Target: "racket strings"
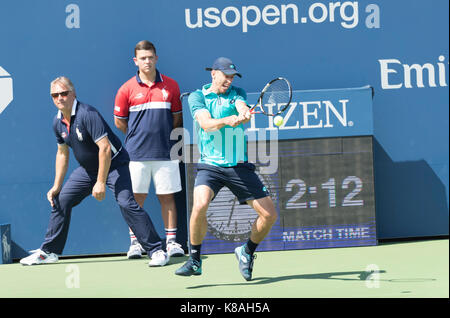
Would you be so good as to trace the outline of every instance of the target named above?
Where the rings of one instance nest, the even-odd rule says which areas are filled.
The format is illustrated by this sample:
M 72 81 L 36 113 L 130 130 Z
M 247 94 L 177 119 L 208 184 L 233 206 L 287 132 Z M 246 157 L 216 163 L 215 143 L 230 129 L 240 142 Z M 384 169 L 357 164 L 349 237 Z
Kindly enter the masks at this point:
M 291 97 L 291 92 L 290 85 L 286 81 L 282 79 L 278 79 L 268 86 L 262 97 L 261 102 L 261 108 L 263 112 L 269 115 L 274 115 L 279 113 L 283 111 L 287 106 L 290 101 Z

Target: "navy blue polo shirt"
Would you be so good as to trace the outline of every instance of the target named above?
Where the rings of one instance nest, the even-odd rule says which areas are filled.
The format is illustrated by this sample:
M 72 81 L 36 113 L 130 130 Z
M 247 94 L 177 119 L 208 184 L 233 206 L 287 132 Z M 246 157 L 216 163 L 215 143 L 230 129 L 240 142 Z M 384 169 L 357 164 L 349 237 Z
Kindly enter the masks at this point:
M 75 157 L 79 164 L 89 172 L 94 173 L 98 173 L 99 160 L 98 162 L 99 149 L 96 142 L 107 136 L 111 146 L 111 168 L 129 161 L 129 157 L 125 149 L 122 149 L 122 145 L 120 140 L 112 131 L 99 112 L 93 107 L 75 100 L 72 110 L 70 128 L 63 122 L 63 116 L 60 110 L 55 117 L 53 123 L 53 129 L 55 133 L 58 144 L 65 144 L 72 148 Z

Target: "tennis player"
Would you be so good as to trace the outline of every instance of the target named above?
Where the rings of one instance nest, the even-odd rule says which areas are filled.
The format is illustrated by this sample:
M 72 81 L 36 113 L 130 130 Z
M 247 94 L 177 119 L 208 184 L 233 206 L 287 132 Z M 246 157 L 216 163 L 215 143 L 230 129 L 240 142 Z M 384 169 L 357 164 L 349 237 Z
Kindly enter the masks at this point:
M 207 231 L 207 222 L 206 213 L 209 205 L 223 186 L 228 187 L 238 199 L 241 204 L 248 204 L 257 212 L 258 216 L 253 225 L 249 239 L 245 244 L 235 249 L 235 254 L 239 262 L 239 271 L 247 281 L 251 280 L 254 260 L 254 253 L 259 243 L 266 237 L 277 218 L 277 212 L 267 190 L 255 172 L 255 166 L 247 161 L 246 139 L 244 133 L 243 124 L 249 121 L 251 116 L 246 100 L 245 90 L 231 85 L 236 75 L 242 77 L 231 60 L 224 57 L 217 58 L 211 68 L 205 69 L 211 72 L 212 82 L 190 94 L 188 101 L 198 137 L 199 150 L 201 154 L 193 194 L 193 205 L 190 220 L 190 256 L 186 263 L 174 273 L 183 276 L 202 275 L 201 245 Z
M 20 260 L 22 265 L 30 265 L 54 263 L 58 261 L 58 254 L 62 254 L 67 238 L 71 217 L 72 208 L 80 203 L 90 194 L 100 202 L 105 198 L 106 186 L 112 190 L 126 222 L 136 235 L 137 239 L 151 259 L 148 266 L 165 266 L 170 258 L 163 249 L 163 243 L 157 233 L 151 220 L 148 215 L 138 204 L 134 198 L 132 190 L 129 168 L 129 157 L 127 151 L 121 146 L 121 142 L 95 108 L 77 100 L 75 89 L 71 81 L 65 77 L 59 77 L 52 82 L 50 89 L 54 104 L 59 110 L 53 121 L 53 127 L 58 146 L 56 157 L 56 167 L 54 184 L 47 194 L 47 198 L 51 205 L 52 210 L 46 235 L 44 241 L 39 249 L 32 251 L 31 255 Z M 69 146 L 72 150 L 80 166 L 72 172 L 64 187 L 63 183 L 69 164 Z

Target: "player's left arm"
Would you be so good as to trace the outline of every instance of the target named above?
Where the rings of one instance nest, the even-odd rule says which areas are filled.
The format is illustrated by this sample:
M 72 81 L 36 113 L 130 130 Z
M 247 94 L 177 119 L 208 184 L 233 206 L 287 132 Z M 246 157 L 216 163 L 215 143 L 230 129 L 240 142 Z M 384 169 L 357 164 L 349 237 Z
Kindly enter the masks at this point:
M 237 110 L 239 114 L 238 116 L 238 120 L 243 124 L 247 123 L 250 120 L 251 116 L 250 109 L 247 105 L 247 103 L 242 100 L 238 100 L 235 102 L 236 110 Z
M 125 134 L 127 134 L 128 126 L 129 106 L 130 108 L 129 99 L 130 94 L 126 87 L 127 86 L 122 86 L 118 91 L 115 98 L 114 115 L 114 124 L 119 130 Z
M 173 92 L 171 106 L 172 115 L 173 119 L 173 128 L 176 128 L 184 126 L 183 125 L 182 104 L 180 98 L 180 90 L 177 82 L 174 83 Z
M 98 157 L 99 163 L 97 179 L 96 183 L 93 188 L 92 194 L 96 200 L 101 201 L 105 198 L 106 190 L 106 182 L 111 163 L 111 146 L 108 137 L 104 135 L 104 137 L 97 141 L 96 143 L 99 149 Z
M 101 201 L 105 198 L 106 190 L 106 183 L 111 163 L 111 144 L 108 137 L 107 127 L 106 123 L 98 111 L 90 111 L 84 118 L 84 123 L 87 131 L 98 147 L 98 160 L 99 164 L 98 169 L 97 180 L 92 190 L 92 196 L 99 201 Z
M 236 87 L 235 88 L 236 92 L 235 103 L 236 110 L 238 111 L 238 119 L 242 125 L 246 123 L 250 120 L 251 116 L 250 109 L 247 103 L 247 95 L 244 89 Z
M 127 133 L 128 125 L 128 119 L 121 118 L 115 117 L 114 118 L 114 123 L 117 128 L 125 134 Z
M 173 118 L 173 128 L 182 127 L 183 125 L 183 119 L 182 112 L 178 112 L 180 113 L 174 113 L 172 114 Z

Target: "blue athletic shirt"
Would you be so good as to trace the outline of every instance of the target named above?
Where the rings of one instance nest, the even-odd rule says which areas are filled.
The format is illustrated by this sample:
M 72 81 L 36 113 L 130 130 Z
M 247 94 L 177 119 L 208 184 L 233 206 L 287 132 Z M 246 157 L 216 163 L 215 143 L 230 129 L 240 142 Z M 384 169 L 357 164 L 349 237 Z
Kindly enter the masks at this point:
M 246 92 L 242 89 L 231 85 L 228 90 L 223 94 L 218 95 L 212 92 L 207 92 L 212 83 L 204 85 L 202 89 L 197 90 L 189 95 L 188 101 L 191 113 L 194 120 L 194 125 L 198 140 L 198 145 L 201 156 L 198 163 L 204 163 L 224 167 L 236 166 L 240 162 L 247 162 L 246 136 L 242 124 L 232 127 L 227 125 L 216 131 L 212 132 L 207 132 L 201 128 L 196 119 L 196 113 L 203 111 L 208 111 L 213 119 L 218 119 L 239 114 L 236 108 L 236 101 L 240 100 L 246 103 Z
M 99 160 L 98 162 L 99 149 L 96 142 L 107 136 L 111 146 L 111 156 L 112 160 L 111 167 L 121 163 L 129 161 L 128 153 L 122 147 L 120 139 L 114 134 L 99 112 L 93 107 L 75 100 L 72 109 L 70 124 L 70 129 L 63 121 L 63 117 L 61 111 L 58 112 L 53 121 L 53 128 L 58 144 L 65 144 L 72 148 L 75 157 L 79 164 L 89 172 L 94 173 L 98 172 Z

